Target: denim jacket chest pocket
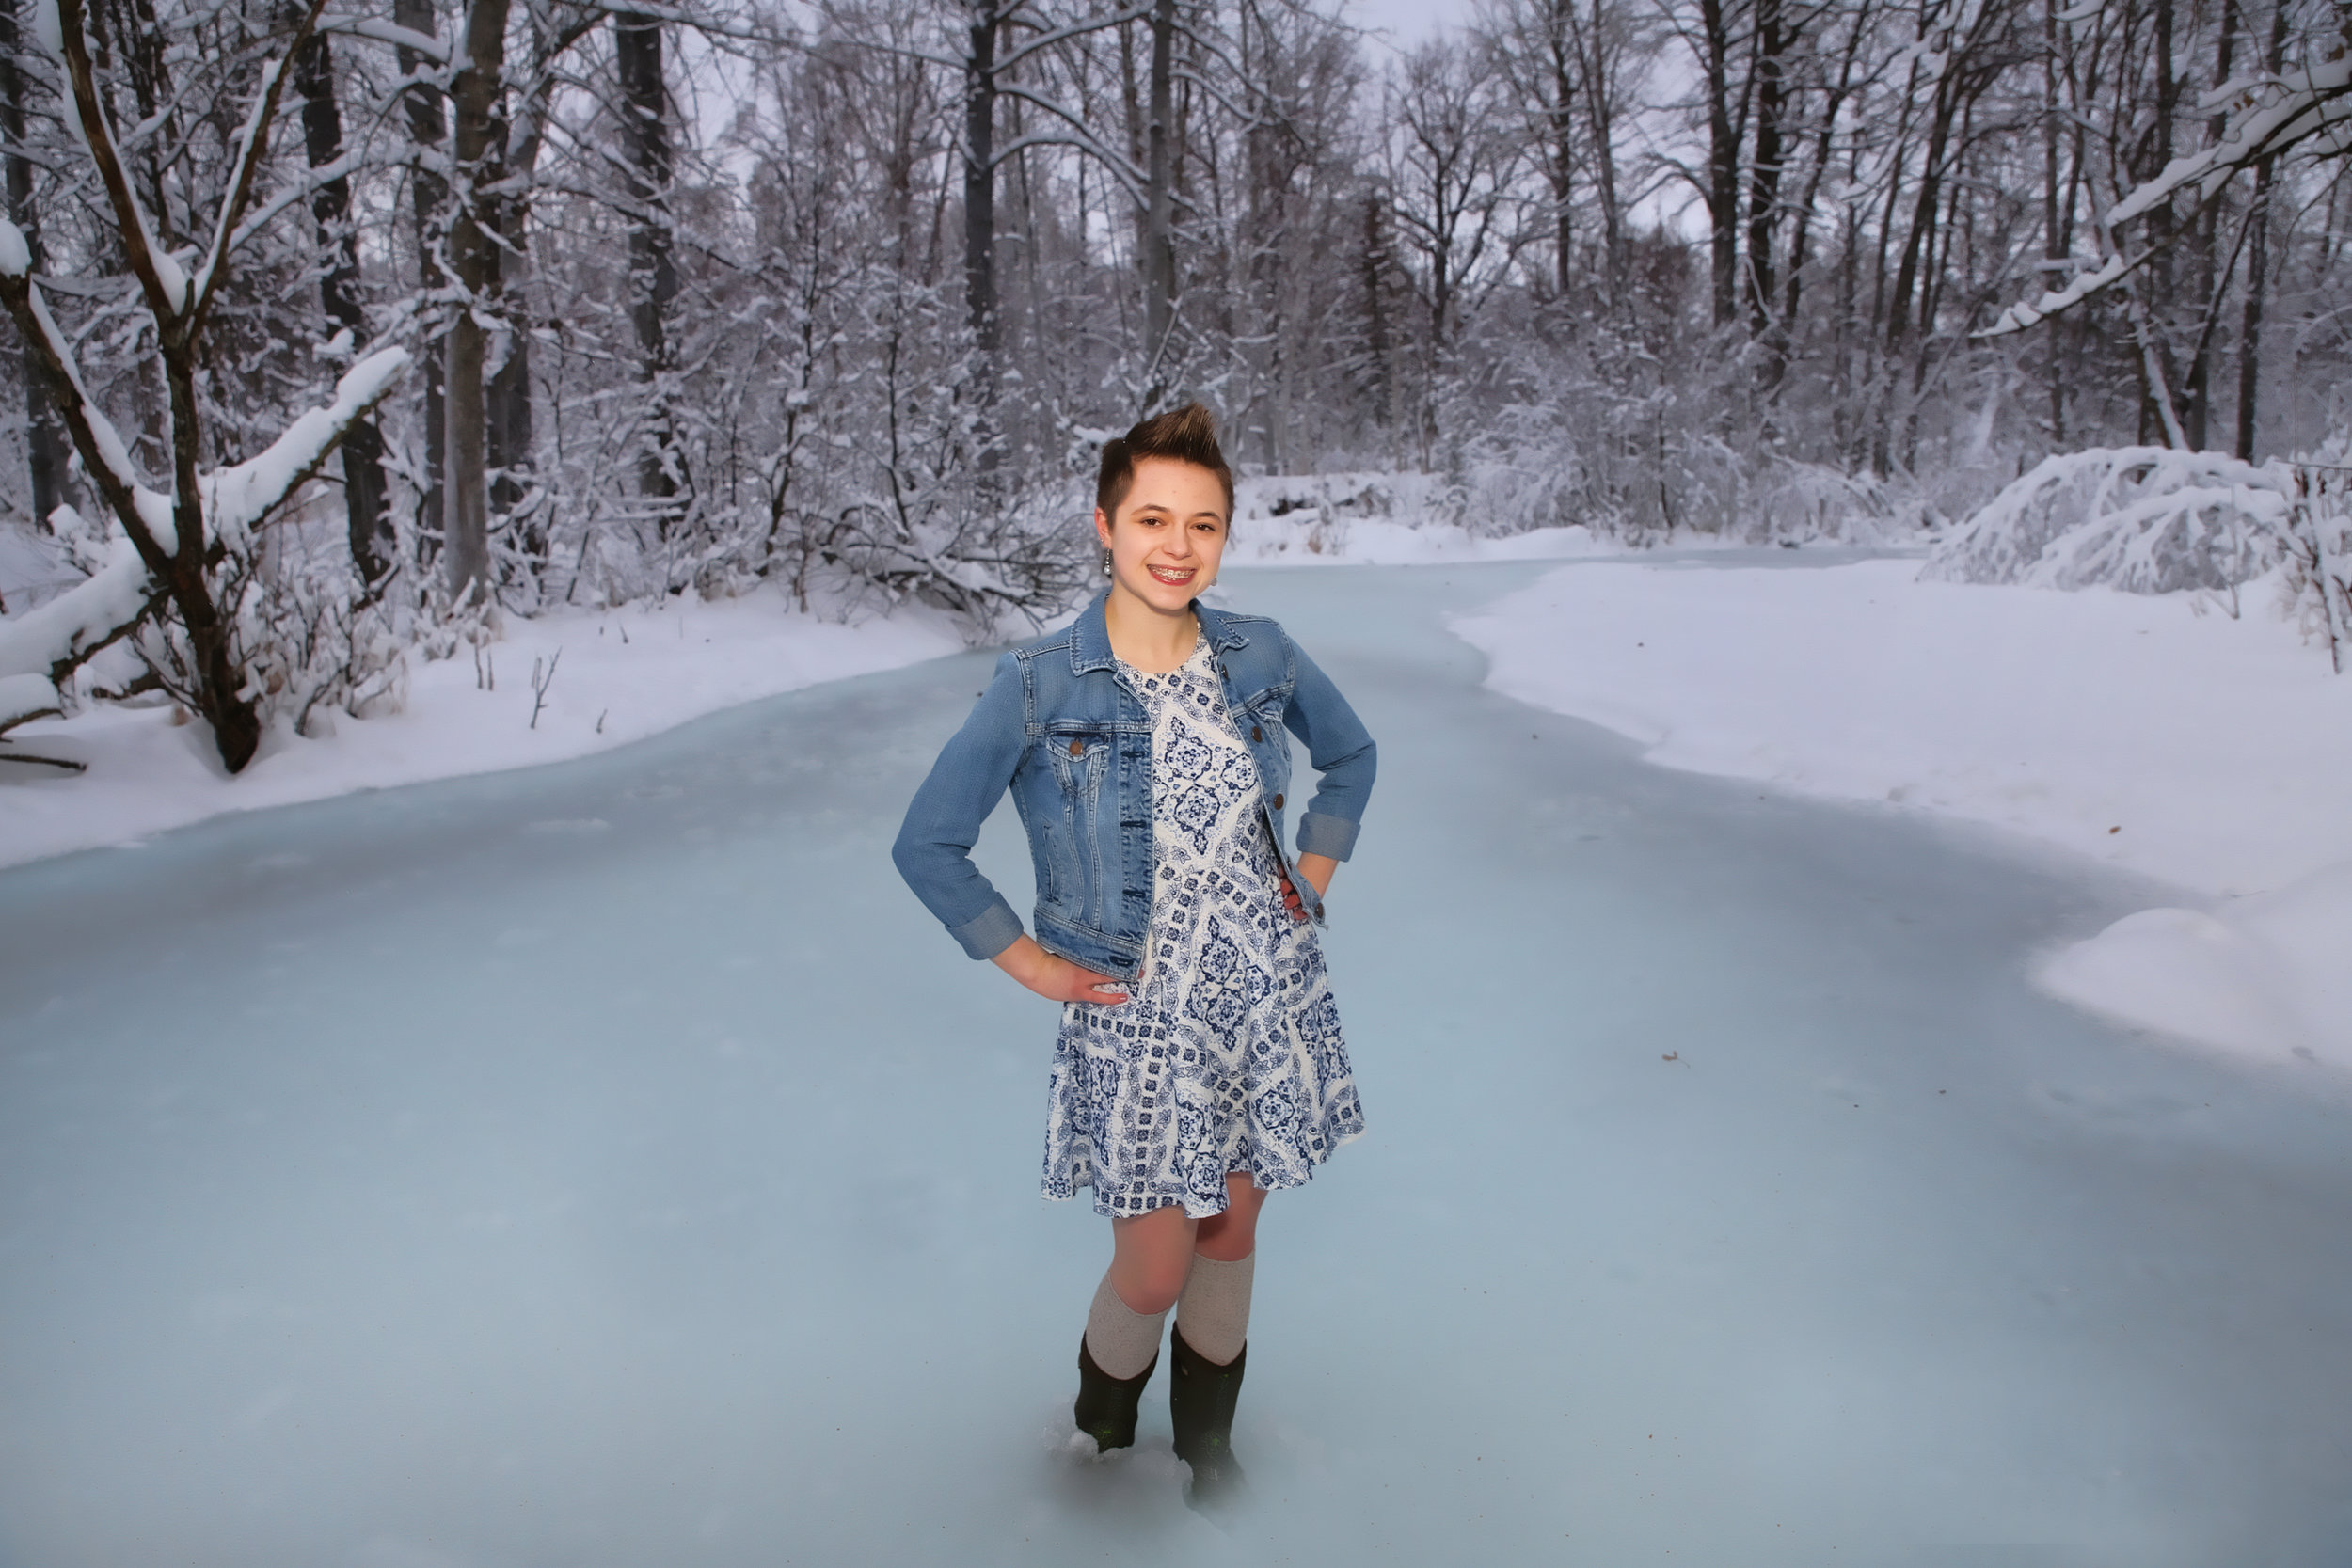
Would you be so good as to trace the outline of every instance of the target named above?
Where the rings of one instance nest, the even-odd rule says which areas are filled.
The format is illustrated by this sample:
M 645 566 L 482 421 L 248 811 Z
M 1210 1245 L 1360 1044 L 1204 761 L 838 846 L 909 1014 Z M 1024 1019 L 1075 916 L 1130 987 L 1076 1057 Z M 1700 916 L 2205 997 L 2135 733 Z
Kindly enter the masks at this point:
M 1106 826 L 1115 841 L 1119 816 L 1107 791 L 1115 739 L 1112 726 L 1083 719 L 1048 721 L 1035 743 L 1056 787 L 1041 853 L 1034 857 L 1042 899 L 1073 918 L 1083 918 L 1098 901 L 1101 867 L 1089 863 Z

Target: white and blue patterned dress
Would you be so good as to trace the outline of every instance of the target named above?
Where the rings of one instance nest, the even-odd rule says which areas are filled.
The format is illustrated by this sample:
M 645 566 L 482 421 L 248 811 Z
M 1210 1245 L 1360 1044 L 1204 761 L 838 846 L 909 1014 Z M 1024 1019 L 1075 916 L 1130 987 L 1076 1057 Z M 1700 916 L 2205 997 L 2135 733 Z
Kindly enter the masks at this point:
M 1286 911 L 1254 764 L 1227 713 L 1204 641 L 1177 671 L 1148 675 L 1121 662 L 1118 670 L 1152 718 L 1154 885 L 1143 972 L 1124 1004 L 1066 1004 L 1052 1071 L 1042 1196 L 1064 1199 L 1091 1184 L 1097 1212 L 1120 1218 L 1179 1203 L 1195 1218 L 1227 1209 L 1226 1173 L 1248 1172 L 1266 1190 L 1303 1184 L 1332 1151 L 1365 1130 L 1315 928 Z

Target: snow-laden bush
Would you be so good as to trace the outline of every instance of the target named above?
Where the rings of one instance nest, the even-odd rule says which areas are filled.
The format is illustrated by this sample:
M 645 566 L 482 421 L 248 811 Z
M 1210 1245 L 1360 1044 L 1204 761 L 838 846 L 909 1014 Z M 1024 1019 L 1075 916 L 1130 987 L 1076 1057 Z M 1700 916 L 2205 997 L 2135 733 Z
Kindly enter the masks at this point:
M 2298 621 L 2306 638 L 2325 645 L 2339 674 L 2352 663 L 2352 436 L 2338 436 L 2315 456 L 2294 465 L 2295 499 L 2285 546 L 2287 613 Z
M 1944 540 L 1922 571 L 1923 579 L 2074 589 L 2100 585 L 2142 594 L 2234 587 L 2273 569 L 2282 558 L 2292 501 L 2293 475 L 2280 464 L 2252 465 L 2223 454 L 2152 447 L 2126 447 L 2053 455 L 2002 490 Z

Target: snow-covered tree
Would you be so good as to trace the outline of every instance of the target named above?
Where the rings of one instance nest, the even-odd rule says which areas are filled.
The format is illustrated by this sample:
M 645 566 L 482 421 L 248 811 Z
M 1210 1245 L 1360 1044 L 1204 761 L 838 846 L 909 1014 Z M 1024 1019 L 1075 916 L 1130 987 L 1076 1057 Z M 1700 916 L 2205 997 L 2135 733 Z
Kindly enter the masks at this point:
M 152 485 L 87 384 L 75 343 L 53 315 L 23 231 L 0 219 L 0 296 L 24 337 L 119 540 L 105 565 L 82 585 L 0 626 L 0 676 L 16 676 L 14 706 L 38 698 L 27 677 L 56 683 L 98 649 L 137 631 L 152 611 L 166 611 L 167 635 L 151 666 L 211 727 L 221 760 L 233 773 L 253 758 L 262 723 L 240 617 L 259 530 L 325 462 L 347 430 L 384 396 L 409 358 L 404 348 L 383 348 L 342 375 L 332 401 L 294 420 L 266 450 L 242 463 L 208 469 L 200 383 L 206 334 L 241 245 L 260 226 L 306 194 L 298 184 L 264 196 L 256 189 L 291 55 L 309 38 L 325 0 L 314 2 L 274 55 L 262 60 L 223 183 L 198 246 L 177 251 L 160 240 L 154 216 L 136 190 L 96 78 L 80 0 L 53 0 L 40 13 L 42 41 L 59 72 L 66 119 L 111 211 L 115 231 L 151 327 L 167 395 L 168 480 Z

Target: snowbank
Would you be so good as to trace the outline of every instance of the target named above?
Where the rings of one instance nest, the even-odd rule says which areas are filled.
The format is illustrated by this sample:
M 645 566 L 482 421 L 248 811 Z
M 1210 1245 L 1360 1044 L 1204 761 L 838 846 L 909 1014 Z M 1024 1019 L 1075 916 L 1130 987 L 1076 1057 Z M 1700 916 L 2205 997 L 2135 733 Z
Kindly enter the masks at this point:
M 1813 570 L 1597 563 L 1561 568 L 1454 628 L 1490 657 L 1489 686 L 1534 705 L 1594 721 L 1639 740 L 1655 762 L 1844 800 L 1878 801 L 1993 824 L 2193 890 L 2215 909 L 2148 911 L 2047 962 L 2041 978 L 2054 991 L 2089 1007 L 2229 1050 L 2288 1061 L 2300 1053 L 2352 1068 L 2352 996 L 2341 995 L 2352 950 L 2352 687 L 2267 610 L 2274 584 L 2249 585 L 2236 620 L 2182 597 L 1970 586 L 1917 580 L 1915 563 L 1886 561 Z
M 71 778 L 24 765 L 0 767 L 0 865 L 127 840 L 225 812 L 287 804 L 358 790 L 567 759 L 644 737 L 731 705 L 959 651 L 965 643 L 945 616 L 912 609 L 850 625 L 790 610 L 778 594 L 723 601 L 677 600 L 599 612 L 572 611 L 507 622 L 505 639 L 487 646 L 480 676 L 470 656 L 424 664 L 412 651 L 402 711 L 364 721 L 335 715 L 332 734 L 308 740 L 279 728 L 241 776 L 226 775 L 199 726 L 175 722 L 171 705 L 97 705 L 68 720 L 33 721 L 10 732 L 13 750 L 87 763 L 87 773 Z M 533 662 L 555 671 L 533 728 Z

